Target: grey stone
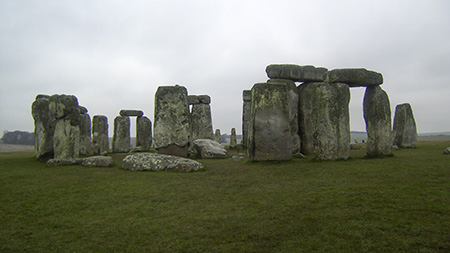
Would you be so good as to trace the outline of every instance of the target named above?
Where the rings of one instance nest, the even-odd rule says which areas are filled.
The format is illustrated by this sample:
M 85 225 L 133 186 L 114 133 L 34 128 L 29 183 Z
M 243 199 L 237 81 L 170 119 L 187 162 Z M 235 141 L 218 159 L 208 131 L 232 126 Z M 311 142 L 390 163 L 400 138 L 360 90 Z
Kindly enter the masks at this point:
M 48 99 L 51 97 L 48 95 L 42 94 L 38 94 L 35 98 L 35 100 L 42 99 Z
M 252 100 L 251 95 L 251 90 L 243 90 L 243 101 L 250 101 Z
M 78 126 L 80 119 L 80 113 L 79 108 L 78 101 L 76 97 L 72 95 L 52 95 L 49 99 L 49 106 L 50 116 L 56 120 L 61 119 L 70 120 L 71 126 Z
M 93 148 L 93 154 L 98 154 L 96 155 L 109 151 L 109 147 L 108 126 L 108 121 L 106 116 L 102 115 L 96 115 L 93 117 L 92 124 L 92 142 L 94 147 Z
M 198 96 L 196 95 L 188 95 L 187 100 L 189 105 L 200 104 L 200 100 Z
M 88 113 L 88 109 L 87 108 L 83 106 L 79 106 L 79 110 L 80 114 L 87 114 Z
M 217 143 L 221 143 L 221 134 L 220 129 L 216 129 L 215 132 L 215 140 Z
M 188 103 L 189 105 L 202 104 L 210 104 L 211 100 L 210 96 L 208 95 L 189 95 L 188 98 Z
M 106 156 L 91 156 L 93 157 L 79 158 L 67 158 L 51 159 L 47 161 L 47 166 L 52 166 L 73 165 L 78 165 L 80 164 L 84 166 L 91 167 L 108 167 L 112 166 L 113 162 L 113 158 Z
M 311 65 L 301 66 L 293 64 L 271 64 L 266 67 L 266 72 L 269 78 L 280 79 L 287 79 L 299 82 L 323 81 L 323 74 L 327 72 L 327 69 L 321 67 L 317 68 Z
M 394 118 L 393 129 L 394 140 L 393 144 L 401 148 L 415 148 L 418 138 L 416 124 L 413 114 L 413 112 L 410 104 L 406 103 L 402 104 L 396 106 L 395 114 Z
M 341 83 L 327 83 L 321 82 L 319 83 L 304 83 L 298 87 L 299 95 L 299 123 L 302 153 L 306 155 L 314 155 L 316 159 L 323 160 L 331 160 L 346 159 L 349 157 L 350 147 L 349 148 L 350 138 L 349 109 L 350 92 L 348 85 Z
M 374 71 L 369 70 L 362 68 L 351 68 L 347 69 L 336 69 L 328 71 L 324 75 L 324 82 L 341 83 L 345 83 L 352 87 L 357 87 L 364 86 L 362 87 L 382 85 L 383 81 L 383 77 L 382 74 Z
M 197 156 L 202 159 L 203 159 L 227 158 L 228 154 L 226 150 L 222 145 L 215 141 L 208 139 L 198 139 L 193 142 L 193 146 L 196 151 Z
M 379 86 L 371 86 L 366 88 L 363 104 L 364 116 L 368 138 L 366 149 L 368 157 L 392 156 L 392 145 L 393 141 L 392 134 L 391 114 L 389 98 L 386 92 Z
M 124 169 L 132 170 L 137 171 L 164 171 L 185 172 L 189 172 L 196 171 L 203 168 L 202 164 L 196 161 L 189 159 L 168 155 L 161 154 L 147 153 L 135 153 L 126 156 L 122 161 L 120 167 Z
M 142 112 L 144 111 L 138 110 L 121 110 L 119 113 L 120 116 L 131 116 L 142 117 L 144 113 Z
M 198 97 L 200 101 L 200 103 L 205 104 L 209 104 L 211 103 L 211 99 L 209 95 L 198 95 Z
M 230 144 L 230 148 L 235 148 L 237 147 L 237 143 L 236 132 L 235 128 L 233 128 L 231 129 Z
M 289 112 L 289 104 L 286 98 L 288 97 L 288 88 L 286 84 L 276 83 L 271 84 L 267 83 L 256 83 L 252 89 L 252 100 L 250 122 L 248 130 L 249 137 L 248 148 L 249 160 L 254 161 L 279 160 L 288 160 L 292 159 L 292 144 L 290 131 Z
M 44 159 L 53 157 L 53 139 L 55 124 L 54 118 L 50 117 L 49 108 L 49 96 L 38 95 L 32 105 L 32 116 L 34 120 L 34 132 L 35 136 L 34 145 L 35 157 L 39 159 Z
M 91 120 L 89 114 L 81 114 L 80 117 L 80 127 L 79 125 L 80 131 L 80 155 L 86 155 L 88 156 L 92 154 L 92 150 L 91 131 Z
M 450 147 L 449 147 L 445 149 L 443 153 L 446 154 L 450 154 Z
M 176 86 L 159 86 L 155 95 L 155 106 L 154 135 L 153 144 L 160 154 L 170 154 L 185 157 L 188 155 L 188 147 L 190 131 L 189 123 L 190 119 L 189 107 L 187 101 L 187 91 L 185 87 L 176 85 Z
M 251 111 L 251 90 L 244 90 L 243 93 L 243 106 L 242 125 L 242 143 L 243 147 L 247 147 L 248 141 L 248 128 Z
M 192 111 L 190 116 L 191 140 L 194 141 L 200 139 L 213 139 L 213 131 L 211 111 L 209 104 L 193 104 L 192 107 Z
M 146 117 L 137 117 L 136 122 L 136 146 L 141 147 L 141 151 L 146 151 L 150 150 L 152 143 L 152 125 L 150 120 Z
M 129 152 L 130 150 L 130 118 L 127 116 L 117 116 L 114 120 L 114 125 L 113 146 L 113 152 L 119 153 L 120 152 Z

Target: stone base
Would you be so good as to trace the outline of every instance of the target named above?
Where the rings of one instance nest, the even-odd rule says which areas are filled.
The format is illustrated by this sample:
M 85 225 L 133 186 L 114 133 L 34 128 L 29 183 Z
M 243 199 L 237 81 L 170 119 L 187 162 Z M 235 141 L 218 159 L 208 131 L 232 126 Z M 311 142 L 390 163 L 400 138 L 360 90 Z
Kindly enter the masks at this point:
M 186 145 L 182 147 L 180 147 L 176 145 L 170 145 L 166 147 L 158 148 L 157 150 L 159 154 L 173 155 L 175 156 L 188 158 L 188 146 Z

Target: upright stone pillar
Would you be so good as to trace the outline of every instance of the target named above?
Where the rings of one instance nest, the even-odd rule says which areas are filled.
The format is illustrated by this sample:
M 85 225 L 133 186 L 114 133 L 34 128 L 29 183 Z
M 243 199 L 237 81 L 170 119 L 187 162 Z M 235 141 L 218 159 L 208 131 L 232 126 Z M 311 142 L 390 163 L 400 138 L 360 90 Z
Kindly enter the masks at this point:
M 182 157 L 188 157 L 188 147 L 190 131 L 189 122 L 190 118 L 189 109 L 187 98 L 187 90 L 185 87 L 176 85 L 176 86 L 159 86 L 155 94 L 154 133 L 153 145 L 157 149 L 158 153 L 163 154 L 174 155 Z
M 98 155 L 109 151 L 108 123 L 107 118 L 107 117 L 103 115 L 95 115 L 93 118 L 92 130 L 93 140 L 92 138 L 93 146 L 93 153 Z
M 53 117 L 50 117 L 49 108 L 49 96 L 45 95 L 38 95 L 32 105 L 32 114 L 34 121 L 35 128 L 34 130 L 35 138 L 34 149 L 35 153 L 35 157 L 39 159 L 52 158 L 54 154 L 53 149 L 53 137 L 54 133 L 55 121 Z
M 117 116 L 114 120 L 114 125 L 113 146 L 113 152 L 129 152 L 130 150 L 130 118 L 127 116 Z
M 366 124 L 366 129 L 368 136 L 367 147 L 367 155 L 371 157 L 388 156 L 392 155 L 392 144 L 393 142 L 391 126 L 391 114 L 389 98 L 386 92 L 378 86 L 370 86 L 366 88 L 363 105 L 364 109 L 364 117 Z
M 323 160 L 331 160 L 346 159 L 349 157 L 350 147 L 349 148 L 350 138 L 349 109 L 350 92 L 348 84 L 338 83 L 326 83 L 320 82 L 318 83 L 304 83 L 298 87 L 299 101 L 299 119 L 300 137 L 302 141 L 302 152 L 307 155 L 314 155 L 316 159 Z
M 56 121 L 53 139 L 54 159 L 78 158 L 80 153 L 80 112 L 77 98 L 72 95 L 52 95 L 49 99 L 49 106 L 50 116 Z
M 237 147 L 237 143 L 236 132 L 235 128 L 233 128 L 231 129 L 230 144 L 230 148 L 235 148 Z
M 140 146 L 142 150 L 142 151 L 146 151 L 150 150 L 152 143 L 152 129 L 151 120 L 144 116 L 142 117 L 137 117 L 136 122 L 136 146 Z
M 217 143 L 221 143 L 221 134 L 220 129 L 216 129 L 215 132 L 215 140 Z
M 242 143 L 243 147 L 247 147 L 248 143 L 248 128 L 251 111 L 251 90 L 244 90 L 243 93 L 243 106 L 242 125 Z
M 393 128 L 394 140 L 394 144 L 401 148 L 416 148 L 417 137 L 418 138 L 416 125 L 411 106 L 408 102 L 404 104 L 396 105 Z
M 189 95 L 188 98 L 189 105 L 192 105 L 192 110 L 190 114 L 191 118 L 190 124 L 191 130 L 191 140 L 192 142 L 198 139 L 213 139 L 213 131 L 211 111 L 210 104 L 210 97 L 207 95 L 201 95 L 197 96 L 193 95 Z
M 86 108 L 81 106 L 79 107 L 80 113 L 80 155 L 90 156 L 92 153 L 91 129 L 91 120 Z
M 252 99 L 251 112 L 248 136 L 249 140 L 248 152 L 250 161 L 281 160 L 288 160 L 292 159 L 292 149 L 291 132 L 289 118 L 289 104 L 286 99 L 288 95 L 288 88 L 286 84 L 276 83 L 256 83 L 252 89 Z

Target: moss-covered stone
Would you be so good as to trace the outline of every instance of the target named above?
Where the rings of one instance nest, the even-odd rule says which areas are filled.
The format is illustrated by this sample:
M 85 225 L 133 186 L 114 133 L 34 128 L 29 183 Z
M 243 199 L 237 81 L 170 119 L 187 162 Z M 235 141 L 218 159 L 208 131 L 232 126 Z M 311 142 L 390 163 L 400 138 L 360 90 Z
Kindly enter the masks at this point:
M 383 84 L 383 78 L 382 74 L 374 71 L 369 70 L 362 68 L 350 68 L 348 69 L 336 69 L 328 71 L 324 75 L 324 82 L 339 83 L 345 83 L 352 87 L 379 85 Z
M 113 152 L 129 152 L 130 150 L 130 120 L 128 116 L 117 116 L 114 120 L 114 125 L 113 146 Z
M 396 106 L 393 128 L 394 141 L 393 144 L 401 148 L 415 148 L 417 140 L 417 131 L 416 124 L 411 106 L 409 103 L 405 103 Z

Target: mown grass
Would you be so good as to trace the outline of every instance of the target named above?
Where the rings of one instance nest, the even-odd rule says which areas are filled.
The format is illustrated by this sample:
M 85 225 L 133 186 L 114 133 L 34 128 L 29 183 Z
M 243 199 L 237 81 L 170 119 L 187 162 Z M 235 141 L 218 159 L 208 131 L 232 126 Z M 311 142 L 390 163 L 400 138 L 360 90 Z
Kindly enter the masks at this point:
M 280 163 L 249 163 L 245 161 L 219 160 L 199 160 L 206 168 L 204 172 L 186 173 L 156 172 L 133 172 L 120 169 L 116 166 L 109 168 L 90 168 L 78 166 L 47 167 L 34 159 L 32 153 L 0 153 L 0 251 L 69 251 L 73 252 L 110 251 L 219 251 L 254 251 L 261 252 L 284 251 L 406 251 L 450 252 L 450 156 L 441 154 L 450 142 L 421 142 L 416 149 L 395 150 L 395 156 L 382 159 L 366 159 L 364 150 L 353 150 L 349 161 L 319 162 L 309 158 Z M 117 154 L 113 156 L 118 165 L 124 154 Z

